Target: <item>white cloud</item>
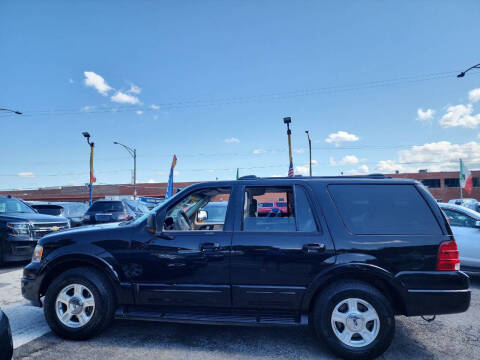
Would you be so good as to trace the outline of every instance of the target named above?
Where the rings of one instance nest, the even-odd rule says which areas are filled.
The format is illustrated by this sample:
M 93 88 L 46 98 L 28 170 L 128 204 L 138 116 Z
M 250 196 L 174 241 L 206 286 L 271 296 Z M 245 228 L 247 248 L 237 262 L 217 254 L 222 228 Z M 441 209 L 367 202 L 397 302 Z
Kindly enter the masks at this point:
M 158 115 L 154 115 L 153 118 L 155 120 L 159 119 L 158 118 Z
M 77 184 L 78 183 L 74 180 L 70 180 L 69 179 L 68 184 L 72 186 L 76 186 Z
M 480 101 L 480 88 L 478 88 L 471 90 L 469 93 L 469 100 L 472 104 L 473 103 Z
M 154 179 L 149 179 L 148 183 L 155 183 Z
M 303 166 L 296 166 L 295 169 L 295 175 L 299 175 L 308 176 L 309 174 L 309 166 L 307 165 Z
M 304 153 L 306 149 L 304 148 L 295 148 L 294 147 L 293 152 L 298 154 L 302 154 Z
M 257 155 L 266 153 L 267 151 L 263 149 L 255 149 L 254 151 L 253 149 L 253 154 Z
M 238 143 L 241 141 L 237 138 L 233 137 L 229 138 L 224 139 L 224 142 L 227 143 Z
M 69 78 L 69 83 L 72 84 L 74 83 L 74 80 L 71 78 Z
M 285 175 L 274 174 L 269 177 L 284 177 Z
M 453 144 L 447 141 L 441 141 L 412 147 L 410 149 L 399 151 L 397 155 L 397 160 L 383 160 L 378 162 L 375 168 L 375 171 L 387 173 L 392 173 L 397 170 L 401 172 L 416 172 L 420 169 L 427 169 L 430 171 L 439 171 L 458 170 L 460 158 L 469 165 L 480 164 L 480 143 L 473 141 L 462 144 Z
M 312 162 L 312 166 L 318 166 L 319 164 L 320 163 L 316 160 L 312 159 L 311 164 Z
M 137 104 L 140 102 L 138 98 L 132 95 L 127 94 L 120 91 L 118 91 L 112 96 L 110 97 L 111 101 L 119 103 Z
M 354 155 L 346 155 L 339 161 L 338 162 L 332 157 L 329 158 L 329 163 L 331 166 L 346 165 L 354 165 L 359 163 L 361 161 Z
M 86 86 L 95 88 L 99 93 L 105 96 L 107 95 L 110 90 L 112 90 L 112 86 L 111 88 L 106 82 L 103 77 L 95 73 L 96 72 L 85 71 L 84 73 L 85 77 L 84 82 Z
M 471 104 L 466 105 L 460 104 L 461 105 L 451 106 L 447 107 L 447 112 L 440 120 L 440 125 L 445 128 L 451 127 L 455 127 L 459 126 L 469 128 L 473 128 L 477 127 L 480 123 L 480 114 L 472 115 L 473 109 Z
M 81 111 L 88 112 L 96 108 L 93 106 L 88 106 L 88 105 L 83 107 L 82 106 Z
M 426 109 L 424 112 L 424 110 L 420 108 L 418 109 L 417 110 L 417 120 L 422 121 L 428 121 L 433 119 L 435 112 L 433 109 Z
M 139 115 L 142 115 L 143 113 L 143 111 L 142 110 L 138 110 L 135 112 Z
M 160 108 L 160 106 L 153 104 L 149 106 L 151 107 L 150 108 L 154 110 L 159 110 Z
M 348 175 L 362 175 L 367 174 L 370 172 L 368 166 L 366 165 L 361 165 L 356 169 L 354 169 L 347 172 Z
M 139 86 L 135 85 L 132 83 L 131 82 L 130 89 L 126 91 L 129 93 L 138 94 L 140 94 L 141 90 L 141 88 Z
M 18 177 L 25 178 L 34 178 L 35 176 L 36 175 L 32 172 L 21 172 L 17 174 Z
M 324 140 L 328 143 L 332 143 L 336 146 L 339 146 L 341 143 L 346 142 L 354 142 L 359 140 L 359 138 L 357 135 L 349 133 L 345 131 L 338 131 L 337 133 L 333 133 L 329 135 L 327 139 Z

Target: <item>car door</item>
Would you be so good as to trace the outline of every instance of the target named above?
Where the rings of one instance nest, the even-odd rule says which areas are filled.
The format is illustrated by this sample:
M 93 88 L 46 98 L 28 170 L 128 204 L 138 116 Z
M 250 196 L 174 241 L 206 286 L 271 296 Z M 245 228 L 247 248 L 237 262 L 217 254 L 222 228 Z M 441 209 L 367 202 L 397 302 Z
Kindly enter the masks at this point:
M 460 258 L 461 266 L 480 268 L 480 230 L 476 225 L 477 219 L 463 212 L 451 209 L 443 209 L 446 215 L 449 219 L 452 230 L 458 245 Z
M 242 187 L 239 198 L 242 205 L 236 212 L 235 230 L 232 241 L 231 270 L 232 292 L 232 306 L 236 308 L 251 308 L 297 310 L 300 308 L 302 299 L 308 285 L 318 273 L 330 265 L 334 253 L 333 244 L 317 208 L 310 189 L 304 185 L 298 184 L 293 186 L 291 181 L 286 182 L 276 181 L 274 186 L 268 183 Z M 280 201 L 287 202 L 286 212 L 272 210 L 269 215 L 258 211 L 257 204 Z
M 149 233 L 146 229 L 142 229 L 132 244 L 132 263 L 135 273 L 133 277 L 136 290 L 136 303 L 144 305 L 179 306 L 202 306 L 227 307 L 231 306 L 229 261 L 232 230 L 232 222 L 229 214 L 231 187 L 198 187 L 190 192 L 176 196 L 175 202 L 166 204 L 164 208 L 166 225 L 162 237 Z M 214 230 L 196 230 L 202 228 L 197 222 L 196 217 L 202 206 L 202 202 L 190 201 L 202 192 L 217 193 L 216 199 L 220 201 L 227 201 L 229 205 L 224 221 L 223 228 Z M 188 213 L 194 224 L 192 230 L 170 227 L 172 219 L 168 214 L 174 214 L 176 210 Z

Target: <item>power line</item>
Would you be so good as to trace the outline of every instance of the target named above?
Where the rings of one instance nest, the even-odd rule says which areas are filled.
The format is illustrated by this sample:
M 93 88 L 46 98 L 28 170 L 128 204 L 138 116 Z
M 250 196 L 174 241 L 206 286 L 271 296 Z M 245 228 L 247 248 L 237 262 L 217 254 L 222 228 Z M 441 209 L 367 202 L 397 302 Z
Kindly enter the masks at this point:
M 434 73 L 379 80 L 343 85 L 338 85 L 311 89 L 281 92 L 224 98 L 209 100 L 188 100 L 175 102 L 157 103 L 161 110 L 167 110 L 197 107 L 203 107 L 235 104 L 249 102 L 264 101 L 309 96 L 320 94 L 336 93 L 350 91 L 414 83 L 449 78 L 454 74 L 458 74 L 458 70 L 452 71 Z M 24 110 L 24 116 L 50 116 L 107 113 L 117 112 L 148 111 L 159 111 L 155 108 L 136 105 L 123 105 L 121 106 L 115 106 L 87 109 L 70 108 L 62 109 L 52 109 Z M 7 117 L 12 116 L 12 114 L 2 114 L 0 117 Z

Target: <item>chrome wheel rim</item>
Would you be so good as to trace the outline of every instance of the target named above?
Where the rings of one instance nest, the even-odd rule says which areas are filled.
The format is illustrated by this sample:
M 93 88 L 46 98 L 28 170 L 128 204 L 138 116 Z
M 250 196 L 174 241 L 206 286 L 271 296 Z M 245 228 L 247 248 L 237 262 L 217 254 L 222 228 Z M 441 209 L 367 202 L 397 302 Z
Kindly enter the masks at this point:
M 380 319 L 375 309 L 371 304 L 364 300 L 356 298 L 348 298 L 341 301 L 335 306 L 331 316 L 331 323 L 332 329 L 337 338 L 344 344 L 353 347 L 363 347 L 372 343 L 378 335 L 380 328 Z
M 55 304 L 57 317 L 62 324 L 71 328 L 78 328 L 87 324 L 93 316 L 95 309 L 95 301 L 92 292 L 86 286 L 79 284 L 70 284 L 61 290 L 58 295 Z

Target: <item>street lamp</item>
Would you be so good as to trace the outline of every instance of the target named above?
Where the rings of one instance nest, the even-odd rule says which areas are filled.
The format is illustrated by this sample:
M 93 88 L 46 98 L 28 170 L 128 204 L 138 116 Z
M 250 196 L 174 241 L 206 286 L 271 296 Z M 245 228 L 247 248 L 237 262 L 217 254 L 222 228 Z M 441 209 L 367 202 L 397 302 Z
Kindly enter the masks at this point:
M 287 132 L 289 151 L 289 164 L 288 177 L 292 177 L 294 176 L 293 163 L 292 155 L 291 136 L 290 124 L 291 122 L 291 117 L 286 117 L 282 119 L 284 120 L 283 121 L 287 126 Z
M 463 78 L 467 72 L 473 69 L 480 69 L 480 63 L 478 64 L 477 64 L 469 68 L 457 75 L 457 78 Z
M 18 115 L 22 115 L 22 112 L 15 110 L 13 110 L 5 108 L 0 108 L 0 111 L 6 111 L 11 112 Z
M 310 178 L 312 175 L 312 164 L 311 147 L 311 140 L 309 134 L 309 130 L 306 130 L 305 132 L 307 135 L 309 147 L 309 172 Z
M 94 142 L 90 142 L 90 134 L 87 132 L 82 132 L 82 134 L 87 140 L 87 142 L 90 147 L 90 168 L 89 189 L 89 204 L 91 207 L 92 203 L 93 183 L 93 182 L 97 181 L 93 175 L 93 164 L 94 146 Z
M 135 201 L 137 195 L 136 186 L 136 150 L 134 147 L 133 149 L 127 146 L 116 141 L 112 142 L 125 148 L 133 158 L 134 162 L 134 194 L 133 196 Z

